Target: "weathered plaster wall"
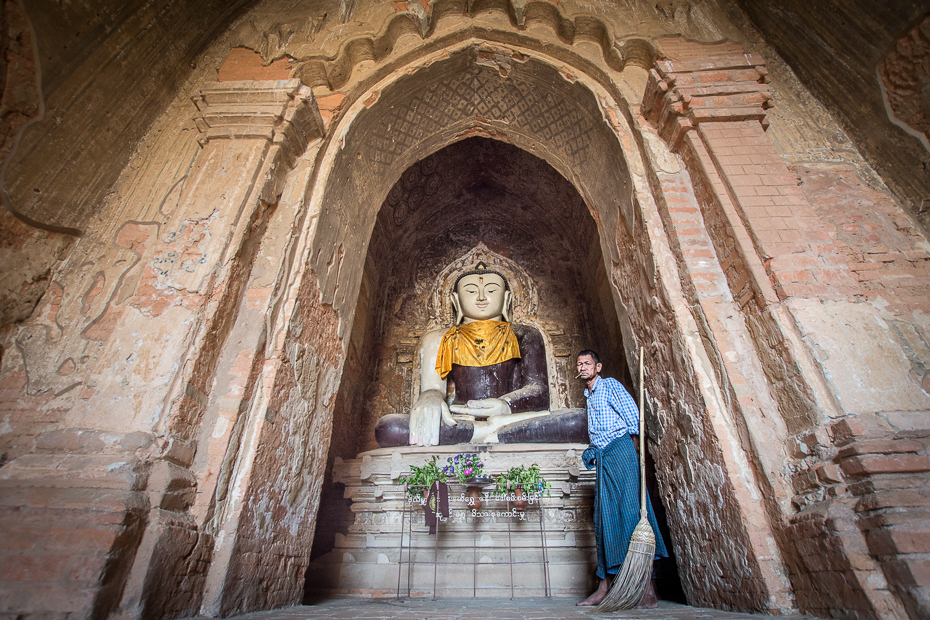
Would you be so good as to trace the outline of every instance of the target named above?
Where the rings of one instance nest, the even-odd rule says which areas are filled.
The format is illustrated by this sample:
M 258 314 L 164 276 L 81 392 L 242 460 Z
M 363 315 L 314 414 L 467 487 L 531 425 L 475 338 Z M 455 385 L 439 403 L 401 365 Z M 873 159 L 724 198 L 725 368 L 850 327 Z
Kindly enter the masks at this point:
M 199 56 L 223 31 L 243 7 L 245 2 L 207 1 L 193 3 L 167 0 L 139 5 L 106 0 L 62 4 L 54 2 L 29 2 L 25 10 L 36 42 L 43 109 L 41 115 L 24 132 L 3 174 L 3 188 L 12 211 L 53 230 L 85 231 L 152 122 L 166 109 L 190 74 L 195 71 Z
M 37 586 L 7 598 L 16 608 L 88 609 L 149 609 L 154 615 L 197 612 L 212 543 L 187 512 L 195 498 L 196 479 L 190 470 L 213 376 L 251 269 L 268 269 L 255 255 L 272 211 L 262 197 L 266 193 L 276 201 L 280 176 L 294 165 L 283 148 L 287 139 L 268 149 L 271 126 L 253 125 L 253 136 L 230 141 L 222 127 L 226 93 L 221 89 L 208 101 L 197 102 L 206 113 L 202 151 L 192 122 L 196 107 L 182 101 L 169 112 L 140 155 L 142 165 L 128 169 L 110 204 L 114 216 L 81 242 L 57 274 L 57 296 L 46 295 L 32 324 L 18 329 L 3 364 L 6 384 L 4 448 L 14 457 L 24 451 L 33 453 L 31 461 L 14 462 L 3 469 L 4 485 L 18 492 L 7 494 L 12 511 L 19 501 L 54 513 L 62 529 L 84 530 L 85 545 L 75 553 L 76 561 L 119 566 L 111 571 L 89 570 L 72 579 L 67 566 L 28 576 Z M 304 124 L 319 120 L 302 113 L 306 100 L 298 97 L 291 108 L 287 85 L 255 92 L 252 101 L 265 102 L 272 111 L 286 109 L 287 122 L 275 126 L 283 133 L 290 129 L 298 154 L 306 147 Z M 68 549 L 66 542 L 43 542 L 47 522 L 27 518 L 19 525 L 27 550 L 43 547 L 53 552 Z M 60 485 L 77 492 L 81 502 L 62 503 L 55 494 L 37 488 Z M 62 457 L 68 454 L 93 454 L 94 468 Z M 177 558 L 186 558 L 200 578 L 187 579 L 188 569 L 177 566 Z M 43 604 L 43 588 L 60 588 L 62 595 Z M 82 471 L 67 484 L 57 476 L 73 467 Z M 67 442 L 50 439 L 61 429 L 73 429 Z M 111 489 L 111 501 L 101 503 L 98 489 Z M 175 598 L 172 582 L 189 595 Z M 285 255 L 273 251 L 276 264 Z
M 29 58 L 38 64 L 41 81 L 37 88 L 44 102 L 44 112 L 24 134 L 2 182 L 14 212 L 51 229 L 85 230 L 136 147 L 188 77 L 203 68 L 202 52 L 218 38 L 224 51 L 242 44 L 261 53 L 267 61 L 282 58 L 310 60 L 302 71 L 313 86 L 326 74 L 344 84 L 358 60 L 381 57 L 405 45 L 404 36 L 419 33 L 431 22 L 421 4 L 411 5 L 414 13 L 397 19 L 384 30 L 384 19 L 397 16 L 397 7 L 379 0 L 348 3 L 331 0 L 308 0 L 282 10 L 271 2 L 266 6 L 252 2 L 182 2 L 171 0 L 135 5 L 108 0 L 75 3 L 30 2 L 24 13 L 35 36 L 38 58 L 30 51 Z M 628 30 L 639 24 L 643 35 L 659 28 L 667 18 L 693 36 L 714 36 L 707 6 L 668 14 L 648 4 L 618 8 L 599 1 L 596 14 L 621 10 Z M 531 23 L 555 27 L 564 38 L 595 41 L 600 47 L 608 47 L 607 33 L 596 22 L 564 25 L 559 11 L 533 3 L 519 11 Z M 456 21 L 463 13 L 462 2 L 441 3 L 436 13 Z M 339 56 L 334 68 L 322 68 L 313 58 Z M 568 20 L 588 9 L 568 6 Z M 248 8 L 250 17 L 233 21 Z M 373 45 L 365 41 L 373 36 L 379 41 Z
M 16 218 L 4 204 L 0 209 L 0 264 L 4 265 L 0 273 L 0 329 L 29 317 L 38 301 L 49 285 L 52 267 L 67 255 L 73 241 L 71 236 L 37 229 Z M 38 87 L 38 73 L 34 55 L 33 37 L 27 20 L 18 2 L 7 0 L 0 11 L 0 85 L 0 167 L 6 162 L 11 151 L 15 147 L 21 130 L 40 115 L 44 105 Z

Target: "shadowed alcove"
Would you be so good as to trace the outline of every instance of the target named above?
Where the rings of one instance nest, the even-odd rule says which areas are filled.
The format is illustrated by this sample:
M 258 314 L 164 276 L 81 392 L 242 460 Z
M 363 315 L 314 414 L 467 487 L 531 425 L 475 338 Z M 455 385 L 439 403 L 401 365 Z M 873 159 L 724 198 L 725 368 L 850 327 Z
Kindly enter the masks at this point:
M 508 143 L 474 136 L 455 143 L 415 163 L 403 173 L 380 208 L 369 245 L 344 372 L 335 405 L 332 440 L 312 557 L 318 557 L 332 549 L 334 538 L 349 511 L 349 502 L 342 497 L 342 485 L 332 483 L 332 465 L 335 458 L 355 458 L 358 453 L 378 447 L 374 439 L 374 426 L 383 415 L 408 412 L 415 397 L 416 354 L 419 337 L 436 325 L 430 324 L 429 301 L 438 272 L 480 244 L 520 265 L 533 280 L 538 290 L 538 311 L 531 319 L 544 330 L 556 367 L 554 376 L 561 407 L 584 407 L 583 384 L 574 379 L 576 352 L 589 347 L 601 353 L 605 375 L 616 377 L 634 393 L 623 349 L 624 345 L 606 274 L 594 220 L 578 191 L 548 163 Z
M 606 370 L 627 383 L 621 336 L 606 280 L 595 224 L 584 203 L 572 185 L 544 161 L 504 142 L 472 137 L 445 148 L 409 167 L 393 187 L 379 212 L 369 246 L 348 355 L 334 415 L 332 457 L 353 458 L 358 452 L 375 448 L 373 427 L 382 415 L 407 412 L 411 406 L 417 341 L 430 327 L 429 302 L 436 274 L 479 244 L 518 263 L 529 274 L 538 289 L 539 305 L 537 315 L 530 317 L 545 329 L 555 361 L 559 396 L 567 407 L 584 407 L 581 383 L 573 381 L 575 354 L 581 347 L 602 350 Z

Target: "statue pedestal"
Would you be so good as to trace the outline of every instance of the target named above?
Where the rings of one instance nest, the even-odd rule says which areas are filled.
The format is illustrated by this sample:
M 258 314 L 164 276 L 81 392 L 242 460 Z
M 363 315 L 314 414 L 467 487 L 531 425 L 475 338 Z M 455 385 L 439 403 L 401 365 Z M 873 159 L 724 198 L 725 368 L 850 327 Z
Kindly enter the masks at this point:
M 443 597 L 538 597 L 546 594 L 546 563 L 550 596 L 587 595 L 595 586 L 596 553 L 592 516 L 594 472 L 585 471 L 581 461 L 584 444 L 516 444 L 386 448 L 364 452 L 354 459 L 335 461 L 333 480 L 345 485 L 345 497 L 351 500 L 351 514 L 341 523 L 318 523 L 318 527 L 336 529 L 335 546 L 330 552 L 314 560 L 308 568 L 307 593 L 325 595 L 348 595 L 383 598 L 396 596 L 400 581 L 400 595 L 417 597 L 433 597 Z M 440 466 L 445 466 L 447 457 L 460 453 L 479 453 L 489 477 L 515 466 L 536 464 L 551 486 L 550 495 L 527 507 L 523 518 L 502 500 L 485 501 L 478 517 L 461 497 L 466 488 L 456 482 L 450 483 L 450 517 L 438 525 L 438 536 L 427 533 L 422 505 L 404 500 L 404 489 L 396 480 L 408 472 L 410 465 L 422 465 L 436 455 Z M 493 484 L 484 489 L 492 494 Z

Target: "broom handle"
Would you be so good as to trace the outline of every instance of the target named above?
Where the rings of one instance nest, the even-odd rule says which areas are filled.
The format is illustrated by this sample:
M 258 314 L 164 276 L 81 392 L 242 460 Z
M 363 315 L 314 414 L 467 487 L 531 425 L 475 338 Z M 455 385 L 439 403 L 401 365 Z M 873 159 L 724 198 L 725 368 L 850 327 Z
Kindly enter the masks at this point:
M 644 350 L 642 346 L 640 348 L 639 381 L 640 392 L 639 405 L 639 449 L 641 480 L 641 519 L 645 519 L 647 514 L 645 476 L 644 426 Z

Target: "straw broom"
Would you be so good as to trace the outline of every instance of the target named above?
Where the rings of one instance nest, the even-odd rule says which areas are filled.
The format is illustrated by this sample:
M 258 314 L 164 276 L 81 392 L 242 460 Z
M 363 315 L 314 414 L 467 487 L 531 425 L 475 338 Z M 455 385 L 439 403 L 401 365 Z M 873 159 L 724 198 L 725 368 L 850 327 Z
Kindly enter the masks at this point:
M 656 543 L 655 535 L 648 520 L 646 499 L 644 451 L 644 393 L 643 370 L 643 347 L 640 352 L 639 380 L 640 388 L 639 411 L 639 425 L 641 488 L 641 517 L 632 534 L 627 554 L 621 569 L 612 584 L 610 591 L 596 609 L 601 612 L 632 609 L 638 605 L 642 598 L 650 578 Z

